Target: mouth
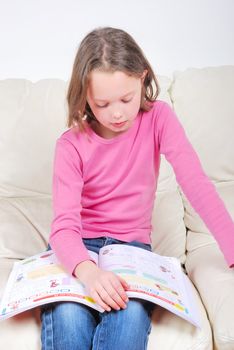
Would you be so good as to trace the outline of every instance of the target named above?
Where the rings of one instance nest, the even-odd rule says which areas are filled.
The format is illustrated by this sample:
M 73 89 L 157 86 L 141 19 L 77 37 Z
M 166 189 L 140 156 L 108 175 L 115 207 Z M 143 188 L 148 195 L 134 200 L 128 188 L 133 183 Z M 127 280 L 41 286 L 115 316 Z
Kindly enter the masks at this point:
M 117 127 L 121 127 L 126 124 L 126 121 L 118 123 L 112 123 L 113 126 Z

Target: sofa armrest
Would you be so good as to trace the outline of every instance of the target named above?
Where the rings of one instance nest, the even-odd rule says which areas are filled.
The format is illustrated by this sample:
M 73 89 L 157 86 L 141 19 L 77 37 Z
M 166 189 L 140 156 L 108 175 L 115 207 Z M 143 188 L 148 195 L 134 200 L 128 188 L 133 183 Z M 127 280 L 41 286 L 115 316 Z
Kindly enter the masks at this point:
M 234 325 L 233 321 L 234 307 L 234 269 L 229 268 L 221 252 L 216 243 L 212 243 L 205 246 L 189 251 L 186 259 L 185 266 L 189 277 L 196 287 L 199 292 L 204 305 L 207 311 L 209 320 L 213 331 L 214 341 L 214 349 L 223 350 L 229 350 L 234 349 Z

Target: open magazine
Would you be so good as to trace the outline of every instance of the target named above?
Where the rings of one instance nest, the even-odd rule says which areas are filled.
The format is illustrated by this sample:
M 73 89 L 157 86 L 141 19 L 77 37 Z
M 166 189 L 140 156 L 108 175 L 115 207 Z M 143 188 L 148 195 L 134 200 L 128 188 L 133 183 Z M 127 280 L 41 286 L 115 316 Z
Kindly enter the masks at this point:
M 100 268 L 111 271 L 119 275 L 126 280 L 129 286 L 126 293 L 130 299 L 132 297 L 147 300 L 163 307 L 200 328 L 200 323 L 199 319 L 188 281 L 183 272 L 178 258 L 162 256 L 155 253 L 136 247 L 118 244 L 104 246 L 100 249 L 99 255 L 89 250 L 90 256 L 94 259 Z M 55 253 L 51 250 L 49 250 L 25 259 L 15 263 L 9 277 L 3 297 L 0 303 L 0 320 L 6 319 L 31 308 L 48 303 L 60 301 L 71 301 L 85 304 L 101 312 L 105 312 L 87 293 L 83 284 L 76 278 L 68 274 L 56 257 Z

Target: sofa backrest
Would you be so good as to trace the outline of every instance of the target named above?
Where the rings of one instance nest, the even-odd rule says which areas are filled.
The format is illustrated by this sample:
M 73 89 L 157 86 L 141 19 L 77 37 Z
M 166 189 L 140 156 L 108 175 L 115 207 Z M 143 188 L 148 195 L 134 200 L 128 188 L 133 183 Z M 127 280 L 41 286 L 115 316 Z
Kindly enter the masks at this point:
M 66 86 L 65 82 L 60 80 L 42 80 L 35 83 L 22 79 L 7 79 L 0 82 L 0 117 L 1 121 L 0 140 L 0 157 L 1 161 L 0 182 L 0 256 L 16 258 L 24 258 L 45 249 L 50 227 L 50 222 L 52 218 L 51 206 L 52 166 L 54 146 L 57 135 L 64 130 L 66 107 L 64 101 Z
M 181 121 L 186 131 L 188 137 L 200 158 L 203 168 L 205 172 L 216 187 L 218 193 L 223 200 L 234 221 L 234 66 L 220 66 L 218 67 L 209 67 L 200 69 L 190 68 L 183 72 L 175 72 L 173 82 L 170 88 L 170 94 L 174 109 Z M 188 201 L 182 193 L 185 210 L 185 215 L 184 219 L 187 230 L 187 252 L 192 251 L 202 246 L 210 244 L 216 244 L 214 238 L 198 215 L 193 209 Z
M 33 83 L 27 80 L 19 79 L 9 79 L 0 81 L 0 120 L 1 124 L 0 135 L 0 256 L 20 259 L 38 252 L 46 248 L 52 217 L 51 197 L 53 160 L 55 143 L 60 134 L 67 129 L 66 124 L 66 115 L 67 111 L 66 100 L 67 82 L 56 79 L 46 79 Z M 224 195 L 232 212 L 234 211 L 233 196 L 229 198 L 227 192 L 234 183 L 233 174 L 234 161 L 230 165 L 230 159 L 234 159 L 234 149 L 232 133 L 234 129 L 233 88 L 231 83 L 234 75 L 232 66 L 216 68 L 196 69 L 176 73 L 173 82 L 167 77 L 159 76 L 161 91 L 159 98 L 165 100 L 172 105 L 185 128 L 187 134 L 198 153 L 206 171 L 213 181 L 218 184 L 219 189 Z M 171 166 L 162 155 L 160 172 L 152 220 L 153 227 L 152 234 L 153 249 L 160 254 L 176 256 L 184 263 L 186 250 L 186 225 L 191 233 L 196 233 L 194 240 L 203 231 L 201 222 L 180 192 Z

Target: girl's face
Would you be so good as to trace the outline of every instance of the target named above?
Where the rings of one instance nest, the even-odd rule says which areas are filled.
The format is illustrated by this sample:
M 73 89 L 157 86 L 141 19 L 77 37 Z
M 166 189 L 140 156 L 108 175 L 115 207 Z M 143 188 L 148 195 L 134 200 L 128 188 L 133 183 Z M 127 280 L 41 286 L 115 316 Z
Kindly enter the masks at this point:
M 110 72 L 102 72 L 97 70 L 91 71 L 87 93 L 87 101 L 92 111 L 99 123 L 95 123 L 93 126 L 96 132 L 101 136 L 105 138 L 112 138 L 124 132 L 130 128 L 140 109 L 142 85 L 147 71 L 144 71 L 141 78 L 137 78 L 120 71 Z

